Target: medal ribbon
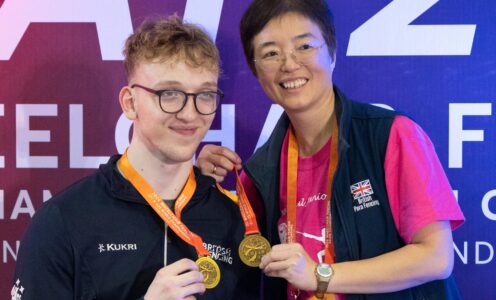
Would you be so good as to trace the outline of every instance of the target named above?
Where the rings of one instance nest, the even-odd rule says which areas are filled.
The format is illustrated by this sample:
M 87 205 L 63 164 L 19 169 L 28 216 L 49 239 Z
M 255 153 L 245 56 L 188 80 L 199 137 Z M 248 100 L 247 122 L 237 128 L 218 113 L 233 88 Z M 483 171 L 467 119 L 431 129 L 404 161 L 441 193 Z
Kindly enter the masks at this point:
M 237 195 L 233 193 L 228 190 L 224 189 L 219 183 L 216 183 L 216 186 L 219 191 L 228 197 L 237 205 L 238 205 L 238 199 Z
M 117 163 L 119 168 L 123 174 L 138 191 L 153 209 L 163 220 L 181 239 L 195 248 L 199 256 L 210 256 L 210 254 L 203 245 L 203 242 L 200 236 L 190 231 L 187 227 L 169 208 L 160 197 L 146 181 L 133 167 L 129 162 L 126 151 L 118 161 Z M 196 187 L 196 182 L 194 172 L 192 168 L 185 186 L 178 197 L 176 201 L 180 201 L 179 216 L 181 209 L 188 203 L 192 196 Z
M 251 206 L 243 186 L 237 170 L 235 169 L 237 195 L 231 194 L 233 193 L 226 194 L 227 191 L 217 184 L 217 188 L 223 193 L 230 197 L 229 194 L 235 197 L 234 202 L 238 204 L 240 212 L 245 228 L 245 236 L 239 245 L 238 251 L 240 260 L 246 265 L 250 267 L 257 267 L 260 265 L 262 257 L 269 252 L 271 248 L 270 244 L 260 233 L 255 214 Z
M 287 169 L 287 239 L 288 243 L 296 243 L 296 209 L 298 157 L 298 147 L 293 127 L 290 125 L 289 132 Z M 327 193 L 328 197 L 328 201 L 326 201 L 326 214 L 325 247 L 324 262 L 330 264 L 334 263 L 334 245 L 332 235 L 332 228 L 331 207 L 333 178 L 337 167 L 338 157 L 338 126 L 335 114 L 333 114 L 331 122 L 332 130 L 331 139 L 330 162 L 329 161 L 328 178 L 329 182 Z M 333 294 L 329 295 L 326 294 L 326 299 L 335 299 Z
M 217 183 L 216 185 L 220 192 L 221 192 L 230 198 L 235 204 L 239 205 L 240 211 L 245 227 L 245 235 L 256 234 L 260 234 L 259 228 L 256 220 L 256 216 L 252 208 L 240 179 L 237 169 L 234 169 L 236 178 L 236 189 L 237 195 L 235 195 L 229 191 L 223 188 Z
M 176 216 L 180 221 L 181 219 L 181 214 L 183 209 L 191 199 L 194 192 L 196 188 L 196 182 L 194 172 L 192 167 L 188 179 L 183 189 L 179 195 L 176 199 L 174 207 L 174 211 Z
M 235 168 L 236 182 L 236 189 L 238 197 L 238 202 L 240 210 L 241 215 L 245 226 L 245 235 L 256 234 L 260 234 L 259 228 L 257 223 L 255 214 L 251 206 L 241 181 L 237 170 Z

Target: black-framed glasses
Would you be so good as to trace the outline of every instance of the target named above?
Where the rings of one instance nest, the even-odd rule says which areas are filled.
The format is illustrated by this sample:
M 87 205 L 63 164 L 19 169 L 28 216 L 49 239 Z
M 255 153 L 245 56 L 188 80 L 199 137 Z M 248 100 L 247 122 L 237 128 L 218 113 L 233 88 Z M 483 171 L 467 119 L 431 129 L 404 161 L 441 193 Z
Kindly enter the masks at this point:
M 156 90 L 138 84 L 134 84 L 130 86 L 133 88 L 138 87 L 158 96 L 160 109 L 164 112 L 172 114 L 180 112 L 186 105 L 189 96 L 192 96 L 195 108 L 198 113 L 204 115 L 209 115 L 215 113 L 222 100 L 224 95 L 222 91 L 219 90 L 215 91 L 208 91 L 196 93 L 189 93 L 179 90 L 170 89 Z

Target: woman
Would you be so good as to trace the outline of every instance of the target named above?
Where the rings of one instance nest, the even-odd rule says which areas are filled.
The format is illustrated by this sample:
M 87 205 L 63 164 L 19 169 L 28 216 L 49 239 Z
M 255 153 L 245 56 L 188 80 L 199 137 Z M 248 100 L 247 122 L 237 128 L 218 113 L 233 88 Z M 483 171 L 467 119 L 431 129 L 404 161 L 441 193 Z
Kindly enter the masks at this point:
M 280 298 L 269 294 L 282 278 L 288 283 L 288 297 L 308 298 L 314 296 L 322 298 L 324 292 L 334 293 L 340 299 L 458 299 L 459 295 L 451 274 L 453 266 L 452 230 L 461 224 L 464 218 L 455 200 L 449 184 L 428 137 L 413 121 L 397 113 L 349 100 L 333 84 L 332 76 L 335 62 L 336 40 L 331 13 L 324 0 L 255 0 L 244 14 L 239 27 L 247 61 L 267 95 L 285 110 L 268 141 L 243 166 L 242 180 L 273 249 L 262 259 L 260 267 L 268 277 L 265 286 L 268 297 Z M 203 172 L 221 181 L 228 171 L 240 167 L 241 160 L 235 152 L 223 147 L 207 145 L 199 156 L 198 163 Z

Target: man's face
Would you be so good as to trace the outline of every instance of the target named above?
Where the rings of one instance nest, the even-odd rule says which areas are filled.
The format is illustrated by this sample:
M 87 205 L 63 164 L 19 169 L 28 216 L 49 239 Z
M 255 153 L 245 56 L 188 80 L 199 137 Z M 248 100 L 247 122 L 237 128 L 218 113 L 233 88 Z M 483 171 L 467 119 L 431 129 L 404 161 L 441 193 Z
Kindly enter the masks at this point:
M 159 97 L 141 88 L 136 87 L 131 89 L 136 113 L 134 124 L 133 139 L 145 146 L 150 153 L 165 162 L 172 163 L 183 162 L 191 160 L 199 144 L 210 127 L 215 115 L 202 115 L 197 112 L 192 97 L 188 97 L 185 107 L 177 113 L 166 113 L 160 109 Z M 182 91 L 186 93 L 194 93 L 212 91 L 217 91 L 218 72 L 210 70 L 190 67 L 182 61 L 158 62 L 142 62 L 137 65 L 131 79 L 130 84 L 138 84 L 156 90 L 170 89 Z

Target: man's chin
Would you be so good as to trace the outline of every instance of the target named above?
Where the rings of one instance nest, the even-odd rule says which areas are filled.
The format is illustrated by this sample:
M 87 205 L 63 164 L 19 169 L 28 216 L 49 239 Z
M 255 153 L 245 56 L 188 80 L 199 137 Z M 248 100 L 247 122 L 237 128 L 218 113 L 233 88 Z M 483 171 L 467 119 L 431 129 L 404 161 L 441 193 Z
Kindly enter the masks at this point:
M 175 151 L 175 153 L 169 153 L 168 157 L 172 162 L 181 163 L 188 162 L 192 161 L 193 158 L 195 153 L 194 151 L 185 150 L 183 151 Z

